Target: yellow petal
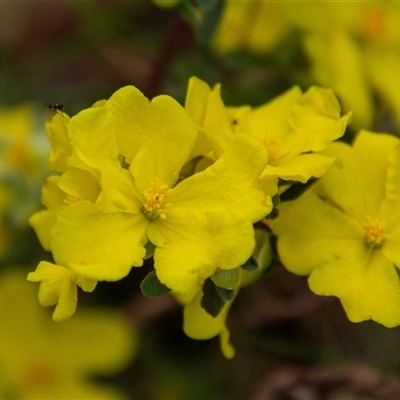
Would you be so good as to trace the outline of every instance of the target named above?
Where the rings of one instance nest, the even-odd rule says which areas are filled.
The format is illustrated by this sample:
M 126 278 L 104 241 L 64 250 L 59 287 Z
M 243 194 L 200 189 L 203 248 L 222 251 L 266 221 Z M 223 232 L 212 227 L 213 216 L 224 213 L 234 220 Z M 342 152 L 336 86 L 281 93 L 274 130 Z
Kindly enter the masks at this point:
M 342 253 L 350 247 L 359 248 L 364 248 L 364 242 L 362 236 L 362 227 L 354 218 L 350 218 L 332 205 L 322 200 L 312 192 L 308 192 L 295 201 L 281 204 L 279 217 L 275 220 L 268 222 L 274 232 L 278 237 L 278 253 L 284 265 L 289 271 L 301 275 L 306 275 L 311 273 L 313 269 L 321 266 Z
M 74 317 L 57 325 L 48 316 L 48 312 L 38 305 L 36 285 L 26 281 L 26 273 L 20 268 L 12 268 L 0 274 L 0 319 L 2 323 L 0 334 L 0 348 L 2 367 L 0 386 L 2 393 L 12 393 L 16 398 L 27 399 L 123 399 L 122 393 L 108 384 L 102 384 L 89 379 L 94 374 L 115 374 L 128 365 L 137 347 L 137 336 L 124 318 L 116 310 L 84 309 L 79 310 Z M 54 278 L 53 282 L 42 282 L 42 286 L 48 285 L 57 291 L 57 279 L 61 287 L 64 279 L 68 280 L 68 270 L 50 264 L 46 274 L 46 267 L 42 268 L 43 280 Z
M 228 147 L 231 138 L 233 134 L 232 126 L 226 109 L 220 94 L 221 87 L 218 83 L 213 89 L 208 98 L 206 113 L 204 118 L 203 127 L 208 136 L 212 146 L 213 151 L 218 159 Z
M 194 76 L 189 79 L 188 84 L 187 92 L 185 102 L 185 108 L 197 126 L 203 126 L 206 113 L 207 109 L 207 104 L 208 98 L 211 93 L 211 89 L 207 83 L 198 78 Z
M 59 351 L 60 357 L 64 357 L 69 364 L 75 365 L 75 373 L 80 371 L 84 372 L 89 371 L 93 373 L 106 374 L 115 374 L 131 360 L 138 343 L 138 338 L 134 330 L 129 327 L 128 322 L 123 316 L 116 311 L 97 309 L 83 309 L 72 318 L 64 323 L 62 327 L 64 329 L 59 334 L 58 340 L 65 345 Z M 79 338 L 79 340 L 71 340 L 71 338 Z
M 261 175 L 261 178 L 280 178 L 284 180 L 291 180 L 305 183 L 312 177 L 316 177 L 318 178 L 324 176 L 332 167 L 335 161 L 335 158 L 317 154 L 302 154 L 291 162 L 283 166 L 279 166 L 268 165 Z
M 51 146 L 49 154 L 49 169 L 53 171 L 64 172 L 68 170 L 68 159 L 71 154 L 71 147 L 67 131 L 70 118 L 66 114 L 57 112 L 50 121 L 45 124 L 47 136 Z
M 361 130 L 357 135 L 353 146 L 358 159 L 359 167 L 363 175 L 364 181 L 367 182 L 368 191 L 371 187 L 374 187 L 374 192 L 373 196 L 376 203 L 382 203 L 385 193 L 385 188 L 384 183 L 387 179 L 388 157 L 391 152 L 400 142 L 398 138 L 392 135 L 381 133 L 377 133 Z M 372 198 L 371 194 L 368 198 Z
M 226 304 L 220 314 L 215 318 L 206 313 L 201 307 L 200 303 L 203 294 L 201 290 L 192 301 L 184 307 L 184 322 L 183 329 L 186 335 L 194 339 L 200 340 L 204 340 L 212 338 L 220 334 L 220 341 L 221 349 L 225 357 L 229 359 L 233 358 L 235 354 L 235 351 L 229 340 L 230 333 L 226 327 L 226 320 L 229 309 L 233 301 L 231 301 Z
M 115 117 L 114 127 L 118 143 L 119 152 L 123 155 L 130 166 L 130 171 L 135 178 L 135 182 L 139 192 L 147 189 L 156 177 L 170 187 L 174 185 L 179 176 L 179 172 L 183 165 L 188 159 L 194 146 L 197 136 L 197 129 L 187 112 L 171 97 L 164 95 L 154 98 L 151 102 L 137 89 L 130 85 L 115 92 L 105 106 Z
M 238 212 L 232 210 L 228 213 L 220 210 L 186 210 L 182 209 L 176 210 L 170 209 L 165 220 L 157 219 L 150 224 L 148 231 L 149 240 L 157 246 L 154 254 L 155 268 L 157 276 L 162 283 L 185 298 L 191 298 L 200 288 L 204 280 L 214 274 L 218 268 L 225 269 L 231 269 L 236 268 L 245 263 L 250 257 L 255 246 L 254 231 L 251 223 Z
M 289 120 L 290 128 L 294 131 L 295 137 L 292 144 L 297 143 L 301 148 L 301 152 L 318 151 L 324 150 L 332 141 L 337 139 L 343 135 L 350 118 L 350 114 L 340 117 L 340 104 L 331 90 L 318 87 L 312 87 L 302 96 L 294 106 L 291 116 Z
M 97 207 L 104 212 L 115 212 L 119 211 L 135 213 L 140 211 L 141 205 L 137 202 L 138 194 L 133 179 L 127 171 L 122 169 L 119 157 L 119 153 L 115 131 L 116 123 L 113 116 L 110 111 L 103 107 L 95 107 L 83 111 L 71 119 L 69 126 L 69 134 L 73 150 L 72 155 L 69 160 L 69 165 L 89 172 L 95 176 L 101 186 L 102 190 L 97 201 Z M 87 185 L 91 184 L 88 180 Z
M 306 36 L 304 40 L 306 51 L 311 59 L 313 72 L 316 80 L 323 86 L 332 88 L 341 100 L 345 110 L 348 111 L 353 110 L 353 123 L 356 128 L 367 127 L 371 126 L 373 119 L 373 107 L 372 94 L 368 82 L 364 60 L 359 46 L 350 35 L 343 31 L 335 29 L 328 33 L 324 34 L 313 33 Z
M 35 272 L 28 274 L 28 280 L 32 282 L 42 282 L 39 291 L 39 300 L 40 304 L 46 307 L 56 305 L 52 320 L 59 321 L 70 318 L 75 313 L 77 301 L 77 292 L 76 275 L 68 269 L 48 262 L 43 261 L 38 266 Z M 88 283 L 84 286 L 93 290 L 96 285 L 95 282 Z
M 310 288 L 316 293 L 322 295 L 333 295 L 340 298 L 349 318 L 353 323 L 371 319 L 382 324 L 388 328 L 400 325 L 400 288 L 399 277 L 393 264 L 383 256 L 379 250 L 373 250 L 369 262 L 367 256 L 367 250 L 360 252 L 351 251 L 343 254 L 338 258 L 314 270 L 309 279 Z
M 225 8 L 217 30 L 213 38 L 212 45 L 218 52 L 225 53 L 237 50 L 244 49 L 252 51 L 260 54 L 264 54 L 271 50 L 280 40 L 290 27 L 285 14 L 281 9 L 280 4 L 269 2 L 248 2 L 226 1 Z
M 385 222 L 385 231 L 387 236 L 382 245 L 382 252 L 389 260 L 397 266 L 400 266 L 400 194 L 400 143 L 390 153 L 388 159 L 388 171 L 387 176 L 385 198 L 382 205 L 379 216 L 380 220 Z
M 72 151 L 72 155 L 69 160 L 69 165 L 78 168 L 92 172 L 100 182 L 102 172 L 110 165 L 116 165 L 118 162 L 118 151 L 116 139 L 114 134 L 114 121 L 112 115 L 103 107 L 93 107 L 95 108 L 85 109 L 72 118 L 69 124 L 68 132 L 71 143 Z
M 221 213 L 233 209 L 239 211 L 252 222 L 260 220 L 272 210 L 272 200 L 257 185 L 257 180 L 261 172 L 265 168 L 268 158 L 265 148 L 256 141 L 245 135 L 235 135 L 223 156 L 209 168 L 190 177 L 177 185 L 173 190 L 169 198 L 174 207 L 195 210 L 218 209 Z
M 40 211 L 32 215 L 29 220 L 30 225 L 33 227 L 41 244 L 45 250 L 50 250 L 51 232 L 57 220 L 58 216 L 65 204 L 65 200 L 67 196 L 58 186 L 58 184 L 60 177 L 56 176 L 52 176 L 47 178 L 42 188 L 42 202 L 48 209 Z
M 286 140 L 292 139 L 292 137 L 287 137 L 289 129 L 288 121 L 295 105 L 301 97 L 302 93 L 299 87 L 295 86 L 294 87 L 265 104 L 259 107 L 254 109 L 252 113 L 248 116 L 244 115 L 245 118 L 248 118 L 250 126 L 250 134 L 254 137 L 260 139 L 261 143 L 265 139 L 271 137 L 284 145 Z M 239 119 L 238 123 L 241 123 Z
M 353 148 L 343 143 L 334 143 L 323 153 L 329 156 L 336 157 L 340 160 L 343 168 L 334 168 L 314 187 L 320 195 L 328 198 L 339 206 L 348 214 L 356 218 L 362 225 L 367 217 L 376 218 L 385 195 L 385 184 L 387 173 L 388 155 L 399 140 L 389 135 L 372 133 L 362 130 L 358 135 Z
M 143 214 L 125 214 L 121 213 L 105 214 L 101 213 L 89 201 L 81 201 L 66 208 L 60 215 L 53 231 L 53 238 L 51 244 L 53 255 L 58 265 L 64 265 L 81 276 L 89 279 L 114 281 L 125 277 L 129 272 L 132 266 L 141 266 L 145 255 L 146 231 L 148 221 Z
M 397 78 L 400 67 L 400 58 L 397 52 L 392 47 L 370 46 L 366 49 L 365 56 L 369 74 L 375 87 L 384 100 L 389 104 L 393 111 L 398 125 L 400 122 L 400 98 L 398 94 L 400 89 Z
M 93 203 L 95 203 L 101 190 L 100 186 L 98 181 L 93 174 L 87 171 L 71 167 L 70 169 L 61 176 L 58 182 L 58 187 L 64 192 L 72 198 L 77 199 L 84 200 L 82 199 L 88 200 Z

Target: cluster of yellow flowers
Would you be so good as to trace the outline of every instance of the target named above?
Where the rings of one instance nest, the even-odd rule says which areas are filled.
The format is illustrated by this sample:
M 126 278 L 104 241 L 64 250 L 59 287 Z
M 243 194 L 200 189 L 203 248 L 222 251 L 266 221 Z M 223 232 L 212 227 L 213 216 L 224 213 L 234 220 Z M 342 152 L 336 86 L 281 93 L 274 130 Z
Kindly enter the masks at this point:
M 13 107 L 0 107 L 0 264 L 7 258 L 11 247 L 23 230 L 28 228 L 27 219 L 37 208 L 38 195 L 43 181 L 48 173 L 46 169 L 47 155 L 49 147 L 43 132 L 44 117 L 43 112 L 38 114 L 36 105 L 29 103 Z
M 219 84 L 212 89 L 203 81 L 193 77 L 189 82 L 185 107 L 180 106 L 172 97 L 161 95 L 150 101 L 135 87 L 129 86 L 118 90 L 106 101 L 101 101 L 71 118 L 59 111 L 46 126 L 51 145 L 49 167 L 58 174 L 49 177 L 43 186 L 42 201 L 46 209 L 33 215 L 30 220 L 44 248 L 52 252 L 54 263 L 43 261 L 27 279 L 41 283 L 39 298 L 43 306 L 57 305 L 52 318 L 58 321 L 68 318 L 75 312 L 77 300 L 77 286 L 88 292 L 93 291 L 98 281 L 116 281 L 125 277 L 133 267 L 141 267 L 145 258 L 153 257 L 155 273 L 151 278 L 164 288 L 171 291 L 185 307 L 185 332 L 193 338 L 209 338 L 221 333 L 222 347 L 228 357 L 234 356 L 225 325 L 226 309 L 220 312 L 233 297 L 237 288 L 250 280 L 240 272 L 248 268 L 257 244 L 253 225 L 268 216 L 275 206 L 282 183 L 306 182 L 313 177 L 321 177 L 333 167 L 337 156 L 325 152 L 333 140 L 342 136 L 351 115 L 340 116 L 340 105 L 331 90 L 314 87 L 304 94 L 296 86 L 269 103 L 253 109 L 249 106 L 226 108 L 221 98 Z M 215 292 L 222 303 L 220 307 L 208 306 L 203 303 Z M 259 256 L 263 246 L 258 246 L 255 256 Z M 213 320 L 202 308 L 217 318 Z

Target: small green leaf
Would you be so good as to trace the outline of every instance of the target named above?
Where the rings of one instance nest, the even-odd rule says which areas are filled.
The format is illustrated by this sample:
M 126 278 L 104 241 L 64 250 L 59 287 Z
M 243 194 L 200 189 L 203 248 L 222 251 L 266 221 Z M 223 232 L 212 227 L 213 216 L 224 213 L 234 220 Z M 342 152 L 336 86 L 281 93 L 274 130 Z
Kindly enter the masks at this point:
M 280 204 L 280 198 L 279 194 L 277 194 L 272 197 L 272 203 L 274 208 L 277 208 Z
M 152 271 L 144 278 L 140 285 L 141 290 L 143 294 L 147 297 L 157 297 L 166 294 L 172 290 L 170 289 L 159 281 L 155 271 Z
M 154 254 L 154 253 L 156 246 L 155 246 L 149 241 L 145 244 L 146 254 L 144 258 L 145 259 L 151 258 Z
M 217 286 L 215 286 L 216 291 L 224 302 L 227 302 L 233 299 L 235 295 L 235 291 L 234 289 L 230 289 L 224 288 Z
M 211 277 L 212 281 L 218 286 L 222 288 L 229 289 L 233 289 L 237 287 L 240 283 L 241 273 L 240 268 L 235 268 L 237 269 L 228 270 L 224 270 L 218 271 L 212 276 Z
M 255 271 L 259 268 L 257 259 L 253 256 L 252 255 L 248 261 L 240 267 L 243 269 L 249 271 Z
M 178 11 L 182 17 L 183 18 L 187 21 L 192 24 L 196 24 L 199 22 L 200 16 L 199 12 L 193 5 L 189 0 L 185 0 L 181 2 L 180 2 L 177 7 Z
M 209 43 L 218 25 L 222 15 L 224 8 L 225 3 L 224 0 L 214 0 L 212 1 L 203 2 L 203 6 L 207 6 L 204 9 L 204 14 L 200 25 L 197 31 L 197 35 L 200 42 L 205 45 Z
M 223 300 L 217 291 L 215 284 L 213 283 L 211 279 L 206 279 L 203 285 L 203 296 L 201 300 L 201 307 L 210 315 L 215 318 L 219 315 L 223 308 L 226 302 Z
M 283 202 L 296 200 L 298 198 L 317 181 L 317 178 L 310 178 L 305 184 L 297 182 L 295 183 L 286 190 L 280 195 L 280 201 Z
M 279 215 L 279 209 L 277 208 L 273 208 L 269 214 L 268 215 L 267 214 L 265 218 L 269 220 L 273 220 L 277 218 Z
M 213 8 L 215 4 L 215 0 L 197 0 L 197 5 L 201 8 L 205 10 L 207 10 Z

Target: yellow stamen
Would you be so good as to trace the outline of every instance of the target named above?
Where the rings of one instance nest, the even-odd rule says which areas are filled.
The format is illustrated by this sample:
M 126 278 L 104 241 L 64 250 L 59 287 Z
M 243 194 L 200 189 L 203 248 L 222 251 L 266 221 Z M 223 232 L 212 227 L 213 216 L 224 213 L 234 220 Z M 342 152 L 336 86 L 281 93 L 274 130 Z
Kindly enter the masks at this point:
M 368 216 L 364 224 L 363 229 L 363 235 L 368 245 L 372 245 L 373 246 L 381 244 L 383 240 L 387 238 L 387 236 L 385 233 L 385 223 L 377 219 L 373 220 Z
M 384 41 L 387 31 L 386 27 L 387 23 L 386 20 L 386 16 L 382 8 L 372 8 L 365 14 L 361 21 L 361 32 L 367 40 L 375 40 Z
M 162 219 L 166 218 L 165 210 L 171 203 L 163 203 L 173 189 L 168 189 L 168 186 L 161 182 L 157 176 L 154 182 L 151 182 L 150 187 L 146 190 L 143 191 L 143 194 L 145 202 L 143 208 L 144 214 L 151 220 L 155 220 L 158 216 Z
M 25 143 L 21 141 L 17 141 L 14 145 L 10 146 L 4 157 L 4 163 L 9 166 L 14 167 L 21 167 L 27 164 L 31 158 L 31 154 L 28 147 Z
M 67 197 L 63 200 L 64 206 L 63 204 L 62 209 L 65 209 L 66 207 L 79 201 L 80 199 L 77 197 L 69 195 L 67 195 Z
M 276 139 L 272 138 L 267 138 L 263 140 L 263 143 L 269 153 L 270 163 L 274 158 L 279 149 L 280 144 Z
M 41 362 L 36 361 L 27 365 L 26 370 L 24 376 L 24 383 L 31 387 L 39 387 L 48 385 L 52 378 L 51 367 Z

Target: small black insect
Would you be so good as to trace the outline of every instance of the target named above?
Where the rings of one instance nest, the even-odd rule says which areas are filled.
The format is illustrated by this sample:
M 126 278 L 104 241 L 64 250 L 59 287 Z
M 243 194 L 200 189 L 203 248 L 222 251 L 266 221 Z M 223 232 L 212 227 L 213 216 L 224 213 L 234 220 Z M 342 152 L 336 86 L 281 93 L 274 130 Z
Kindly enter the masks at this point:
M 58 112 L 58 111 L 60 112 L 62 111 L 64 106 L 63 104 L 53 103 L 46 103 L 43 105 L 51 110 Z

